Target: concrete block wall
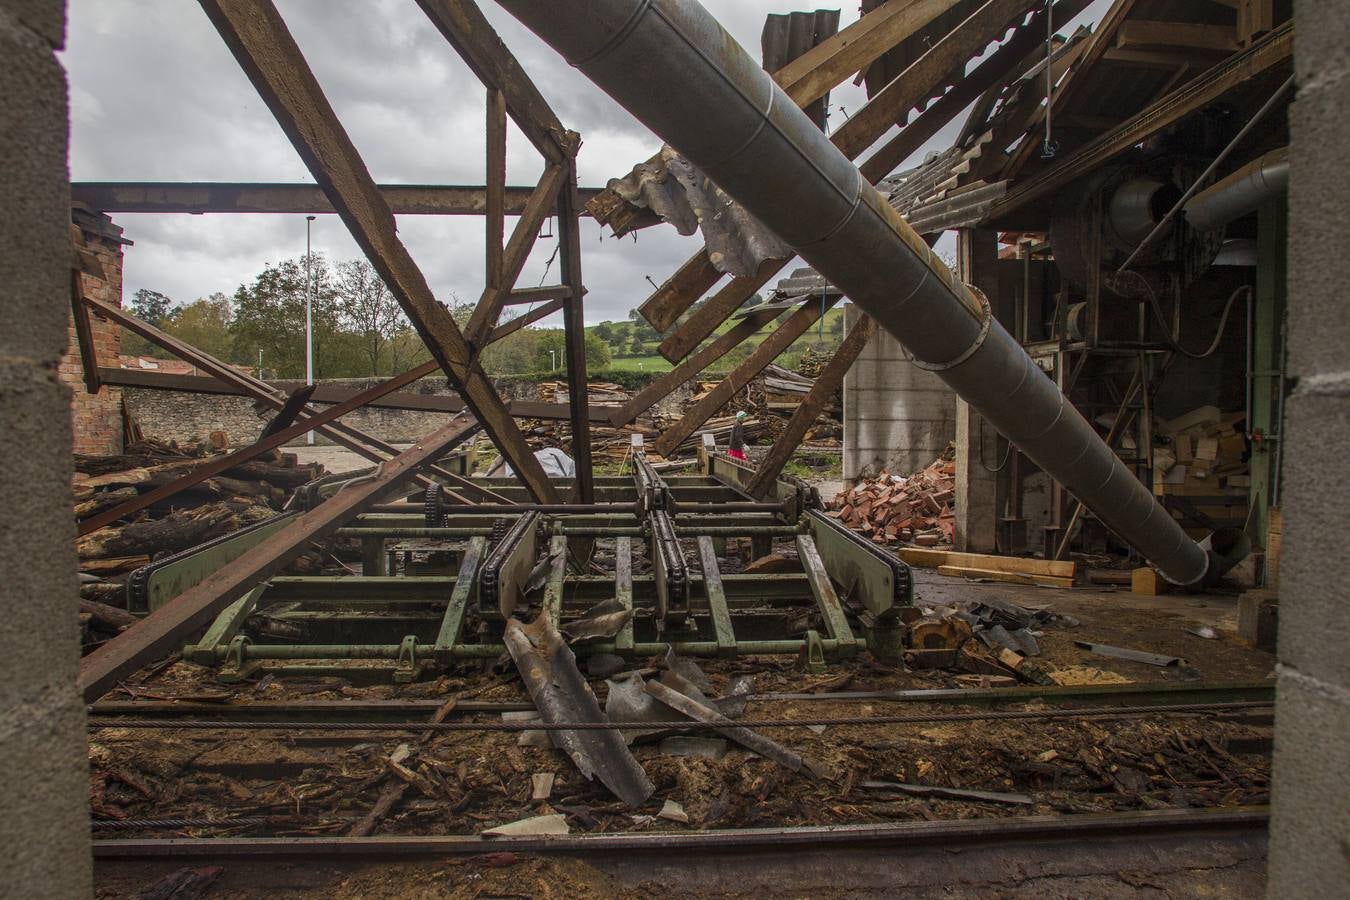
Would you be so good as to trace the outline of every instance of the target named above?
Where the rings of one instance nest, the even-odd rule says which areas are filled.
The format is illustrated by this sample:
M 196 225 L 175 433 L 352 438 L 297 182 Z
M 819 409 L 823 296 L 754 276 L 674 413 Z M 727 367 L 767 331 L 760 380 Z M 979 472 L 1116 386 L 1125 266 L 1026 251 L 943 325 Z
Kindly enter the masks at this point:
M 122 389 L 104 386 L 94 395 L 86 390 L 83 370 L 72 316 L 68 316 L 67 350 L 59 366 L 60 380 L 70 388 L 74 452 L 87 455 L 108 455 L 121 453 L 123 448 Z M 83 286 L 85 295 L 113 306 L 122 306 L 122 230 L 103 215 L 77 212 L 74 217 L 84 239 L 84 246 L 98 261 L 105 275 L 103 280 L 84 273 Z M 119 364 L 121 328 L 112 322 L 91 314 L 90 325 L 96 356 L 100 366 L 116 368 Z
M 1350 608 L 1346 598 L 1350 564 L 1344 541 L 1350 496 L 1350 364 L 1350 317 L 1345 315 L 1345 286 L 1350 283 L 1350 255 L 1345 252 L 1346 225 L 1350 218 L 1350 181 L 1344 177 L 1344 148 L 1350 141 L 1350 18 L 1343 3 L 1297 0 L 1295 7 L 1295 59 L 1299 91 L 1291 114 L 1292 162 L 1289 202 L 1289 369 L 1297 384 L 1286 407 L 1283 484 L 1284 556 L 1281 565 L 1278 687 L 1268 897 L 1340 897 L 1350 879 L 1350 794 L 1345 787 L 1350 764 Z
M 934 374 L 912 365 L 896 338 L 879 328 L 848 372 L 844 382 L 844 422 L 843 477 L 847 480 L 875 474 L 884 467 L 897 474 L 912 473 L 928 465 L 945 450 L 955 435 L 955 393 Z M 845 307 L 846 327 L 851 327 L 859 312 L 852 303 Z
M 83 707 L 75 687 L 79 656 L 76 567 L 70 481 L 72 475 L 70 393 L 57 371 L 67 344 L 72 243 L 67 151 L 68 113 L 66 76 L 53 52 L 64 44 L 64 0 L 0 0 L 0 192 L 0 322 L 0 455 L 6 462 L 0 483 L 0 555 L 6 582 L 0 593 L 0 769 L 6 774 L 0 835 L 5 861 L 0 867 L 0 897 L 77 898 L 92 895 L 88 815 L 88 772 Z

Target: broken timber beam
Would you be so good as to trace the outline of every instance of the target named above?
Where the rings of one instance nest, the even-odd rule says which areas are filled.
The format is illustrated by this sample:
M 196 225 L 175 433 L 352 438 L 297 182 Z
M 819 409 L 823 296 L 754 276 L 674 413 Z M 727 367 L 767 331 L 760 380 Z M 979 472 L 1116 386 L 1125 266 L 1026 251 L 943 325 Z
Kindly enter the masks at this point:
M 564 333 L 568 391 L 569 396 L 571 449 L 575 464 L 574 499 L 582 503 L 594 503 L 594 477 L 592 458 L 584 313 L 579 222 L 575 196 L 576 176 L 575 160 L 568 160 L 557 197 L 560 280 L 571 288 L 571 296 L 563 301 Z
M 489 345 L 561 310 L 566 302 L 564 299 L 555 299 L 535 308 L 496 327 L 492 330 L 484 346 Z
M 730 373 L 690 409 L 679 422 L 664 431 L 654 444 L 655 449 L 664 456 L 671 456 L 675 449 L 727 403 L 733 396 L 789 346 L 841 298 L 837 295 L 830 295 L 818 303 L 812 302 L 798 309 L 759 345 L 743 363 Z
M 753 498 L 764 499 L 771 491 L 775 481 L 817 417 L 842 383 L 847 372 L 876 330 L 875 321 L 865 314 L 861 314 L 831 358 L 817 376 L 812 386 L 789 420 L 782 435 L 777 438 L 767 454 L 759 463 L 754 474 L 745 489 Z
M 436 300 L 426 280 L 399 237 L 392 213 L 271 0 L 198 0 L 204 10 L 360 246 L 486 432 L 537 502 L 558 502 L 559 497 L 486 375 L 472 362 L 472 351 L 449 311 Z
M 304 513 L 255 546 L 82 659 L 77 684 L 86 702 L 92 702 L 138 668 L 177 649 L 177 645 L 223 609 L 303 553 L 311 542 L 321 540 L 404 484 L 420 467 L 439 458 L 479 430 L 478 422 L 455 420 L 384 464 L 376 475 L 343 488 L 314 509 Z

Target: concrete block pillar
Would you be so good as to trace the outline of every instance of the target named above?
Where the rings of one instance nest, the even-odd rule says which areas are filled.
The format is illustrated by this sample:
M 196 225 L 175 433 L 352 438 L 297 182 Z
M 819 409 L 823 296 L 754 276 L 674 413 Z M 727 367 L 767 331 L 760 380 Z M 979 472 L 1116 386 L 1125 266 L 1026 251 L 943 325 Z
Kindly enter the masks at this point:
M 68 112 L 65 74 L 53 53 L 64 44 L 64 0 L 0 0 L 0 160 L 0 273 L 0 424 L 0 455 L 7 466 L 0 482 L 0 553 L 7 581 L 0 593 L 0 666 L 0 766 L 6 774 L 0 840 L 7 857 L 0 869 L 0 896 L 70 898 L 92 895 L 88 815 L 88 773 L 83 707 L 75 687 L 79 655 L 78 598 L 71 491 L 72 459 L 68 389 L 59 381 L 58 366 L 66 347 L 72 250 L 67 155 Z
M 997 431 L 964 401 L 956 398 L 956 430 L 955 545 L 958 550 L 966 552 L 992 552 L 996 545 L 998 513 L 996 469 L 1000 460 L 1000 439 Z M 997 234 L 989 229 L 963 229 L 958 232 L 957 273 L 959 278 L 985 292 L 994 310 L 998 311 Z
M 1297 384 L 1288 402 L 1283 432 L 1283 558 L 1280 571 L 1279 654 L 1268 897 L 1341 896 L 1350 880 L 1350 801 L 1345 784 L 1350 760 L 1350 616 L 1344 590 L 1350 582 L 1350 560 L 1344 542 L 1350 499 L 1350 317 L 1345 315 L 1345 288 L 1350 282 L 1350 255 L 1345 252 L 1345 211 L 1350 208 L 1350 181 L 1344 176 L 1344 149 L 1350 142 L 1350 23 L 1343 4 L 1297 0 L 1295 33 L 1298 94 L 1291 113 L 1292 145 L 1288 257 L 1288 367 Z

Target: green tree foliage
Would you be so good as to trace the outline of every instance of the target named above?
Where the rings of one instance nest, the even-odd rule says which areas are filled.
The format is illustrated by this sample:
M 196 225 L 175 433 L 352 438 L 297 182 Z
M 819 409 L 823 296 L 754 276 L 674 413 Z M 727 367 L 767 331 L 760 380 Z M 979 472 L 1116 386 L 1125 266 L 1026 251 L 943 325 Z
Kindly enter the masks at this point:
M 368 362 L 370 374 L 393 374 L 407 368 L 408 342 L 395 339 L 412 330 L 401 307 L 372 265 L 366 259 L 356 259 L 337 264 L 334 291 L 340 323 L 357 337 Z
M 163 330 L 198 349 L 223 361 L 246 362 L 251 360 L 238 358 L 234 353 L 233 312 L 229 298 L 224 293 L 216 293 L 172 309 L 162 322 Z M 252 361 L 256 363 L 256 352 Z
M 162 326 L 172 306 L 172 300 L 167 296 L 157 291 L 141 288 L 135 292 L 129 306 L 131 312 L 138 318 L 157 328 Z

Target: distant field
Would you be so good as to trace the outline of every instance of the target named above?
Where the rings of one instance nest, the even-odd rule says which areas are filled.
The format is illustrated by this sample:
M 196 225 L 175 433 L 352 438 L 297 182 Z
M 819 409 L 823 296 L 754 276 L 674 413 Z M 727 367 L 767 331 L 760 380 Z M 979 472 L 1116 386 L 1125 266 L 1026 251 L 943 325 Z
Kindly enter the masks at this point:
M 671 363 L 659 355 L 637 357 L 613 357 L 607 368 L 628 371 L 663 372 L 670 371 L 673 367 Z

